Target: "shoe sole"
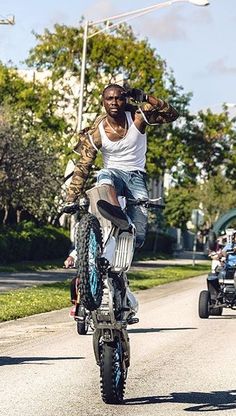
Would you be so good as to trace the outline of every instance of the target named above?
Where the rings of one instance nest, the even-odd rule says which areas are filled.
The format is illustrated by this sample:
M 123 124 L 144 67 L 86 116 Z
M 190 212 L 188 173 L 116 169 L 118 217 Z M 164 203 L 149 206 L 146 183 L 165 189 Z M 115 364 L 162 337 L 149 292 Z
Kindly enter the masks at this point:
M 103 217 L 110 221 L 119 228 L 124 230 L 129 228 L 129 224 L 128 221 L 123 220 L 116 217 L 114 217 L 100 207 L 99 206 L 99 211 Z

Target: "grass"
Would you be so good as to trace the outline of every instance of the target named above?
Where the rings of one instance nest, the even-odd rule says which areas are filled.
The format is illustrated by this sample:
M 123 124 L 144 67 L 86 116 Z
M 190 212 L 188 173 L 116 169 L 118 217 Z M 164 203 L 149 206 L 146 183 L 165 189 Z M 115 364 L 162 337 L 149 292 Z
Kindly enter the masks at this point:
M 135 291 L 140 290 L 144 290 L 149 288 L 167 283 L 201 275 L 209 272 L 209 264 L 199 264 L 194 266 L 188 265 L 178 265 L 160 268 L 156 268 L 151 270 L 145 270 L 132 272 L 128 273 L 130 285 L 131 290 Z
M 12 320 L 32 315 L 59 309 L 70 306 L 69 292 L 70 280 L 65 281 L 52 284 L 47 284 L 29 288 L 0 293 L 0 322 Z M 147 269 L 128 273 L 131 291 L 148 289 L 155 286 L 204 274 L 209 272 L 209 264 L 198 264 L 194 266 L 187 265 L 185 266 L 174 266 L 159 268 L 148 270 Z
M 0 295 L 0 322 L 11 320 L 28 316 L 60 309 L 70 306 L 69 291 L 70 280 L 51 284 L 47 284 L 34 287 L 2 293 Z

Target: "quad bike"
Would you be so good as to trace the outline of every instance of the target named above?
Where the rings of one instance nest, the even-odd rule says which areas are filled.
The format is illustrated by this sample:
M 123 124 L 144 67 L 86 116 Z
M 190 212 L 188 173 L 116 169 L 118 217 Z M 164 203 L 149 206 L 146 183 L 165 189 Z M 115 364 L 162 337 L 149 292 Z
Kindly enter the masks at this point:
M 236 265 L 229 264 L 228 258 L 226 257 L 225 261 L 220 264 L 216 269 L 214 273 L 209 273 L 207 277 L 207 290 L 200 291 L 199 302 L 199 318 L 205 319 L 211 316 L 220 316 L 223 312 L 223 308 L 230 308 L 234 310 L 236 309 Z M 235 251 L 227 251 L 227 257 L 231 254 L 236 256 Z
M 82 219 L 75 224 L 75 247 L 77 251 L 77 259 L 75 264 L 80 280 L 79 286 L 80 304 L 90 314 L 93 324 L 93 347 L 96 363 L 100 368 L 101 390 L 102 399 L 105 403 L 116 404 L 122 403 L 123 399 L 130 360 L 130 346 L 127 325 L 137 323 L 138 319 L 135 315 L 138 305 L 135 298 L 129 289 L 126 273 L 129 269 L 134 255 L 136 232 L 135 227 L 130 220 L 129 229 L 123 230 L 109 221 L 100 214 L 97 204 L 99 200 L 109 201 L 108 188 L 105 184 L 91 189 L 86 193 L 89 199 L 89 206 L 85 204 Z M 130 200 L 125 202 L 136 205 L 150 207 L 163 207 L 154 200 Z M 81 212 L 81 206 L 74 204 L 74 212 Z M 121 204 L 126 201 L 122 196 Z

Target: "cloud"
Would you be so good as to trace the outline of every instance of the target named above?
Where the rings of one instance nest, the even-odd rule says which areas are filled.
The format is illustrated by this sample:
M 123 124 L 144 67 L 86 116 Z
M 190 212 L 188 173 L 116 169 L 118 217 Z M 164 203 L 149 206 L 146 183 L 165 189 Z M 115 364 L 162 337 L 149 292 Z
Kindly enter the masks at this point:
M 209 12 L 203 13 L 203 10 L 195 10 L 191 14 L 187 13 L 182 7 L 179 7 L 165 12 L 162 17 L 150 15 L 142 18 L 142 27 L 148 31 L 148 36 L 156 37 L 162 41 L 167 41 L 186 40 L 189 38 L 190 28 L 194 25 L 198 27 L 208 24 L 212 21 Z
M 134 19 L 127 20 L 127 24 L 131 24 L 134 29 L 144 36 L 150 37 L 164 42 L 169 41 L 184 40 L 188 39 L 189 28 L 193 25 L 197 26 L 198 28 L 202 25 L 208 24 L 211 20 L 210 13 L 204 8 L 198 8 L 194 7 L 194 11 L 192 12 L 180 5 L 178 7 L 168 8 L 164 8 L 139 17 L 137 15 Z M 119 14 L 128 12 L 134 9 L 119 10 L 119 5 L 114 6 L 110 0 L 98 0 L 94 6 L 87 9 L 85 13 L 88 18 L 92 18 L 92 20 L 96 20 Z
M 122 12 L 117 11 L 115 7 L 113 6 L 111 1 L 107 0 L 100 0 L 95 2 L 97 3 L 95 4 L 94 4 L 90 7 L 86 9 L 85 14 L 87 18 L 94 20 L 102 19 L 107 17 L 117 15 L 115 14 L 119 14 Z
M 186 25 L 184 16 L 182 16 L 179 12 L 175 11 L 167 12 L 163 17 L 147 16 L 142 17 L 142 23 L 135 23 L 135 27 L 140 27 L 142 31 L 145 35 L 149 37 L 156 38 L 162 41 L 172 41 L 177 39 L 182 40 L 187 38 L 187 32 L 185 29 Z
M 205 7 L 201 7 L 198 9 L 195 8 L 194 11 L 192 11 L 190 18 L 191 24 L 203 25 L 207 25 L 213 22 L 212 14 L 210 12 L 210 7 L 209 9 Z
M 220 58 L 216 60 L 211 62 L 207 65 L 207 69 L 212 73 L 219 75 L 236 75 L 236 66 L 228 66 L 226 62 L 227 58 Z

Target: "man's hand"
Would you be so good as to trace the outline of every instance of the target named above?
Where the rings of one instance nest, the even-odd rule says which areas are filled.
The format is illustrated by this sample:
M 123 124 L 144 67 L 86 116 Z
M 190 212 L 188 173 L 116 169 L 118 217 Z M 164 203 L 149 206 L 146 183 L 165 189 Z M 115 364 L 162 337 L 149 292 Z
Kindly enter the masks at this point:
M 64 267 L 67 268 L 72 268 L 74 265 L 74 259 L 73 257 L 69 255 L 65 261 L 64 262 Z
M 134 88 L 130 88 L 132 89 L 127 90 L 126 96 L 129 97 L 136 102 L 140 103 L 142 102 L 146 102 L 148 98 L 148 96 L 143 90 Z
M 70 214 L 74 214 L 74 213 L 79 211 L 82 209 L 87 209 L 89 205 L 89 200 L 86 196 L 82 196 L 75 201 L 77 202 L 65 202 L 64 206 L 61 211 L 63 213 Z
M 73 214 L 79 210 L 79 206 L 78 202 L 66 202 L 64 206 L 62 207 L 61 212 L 61 213 L 72 214 Z

